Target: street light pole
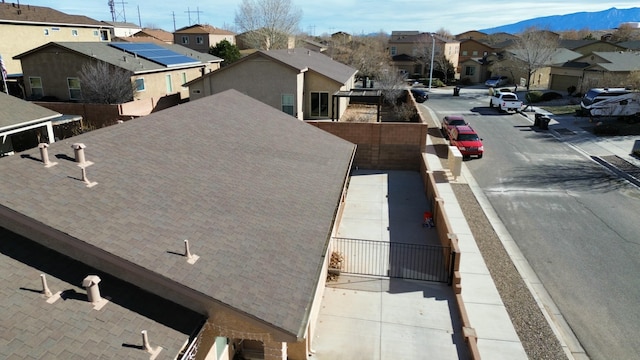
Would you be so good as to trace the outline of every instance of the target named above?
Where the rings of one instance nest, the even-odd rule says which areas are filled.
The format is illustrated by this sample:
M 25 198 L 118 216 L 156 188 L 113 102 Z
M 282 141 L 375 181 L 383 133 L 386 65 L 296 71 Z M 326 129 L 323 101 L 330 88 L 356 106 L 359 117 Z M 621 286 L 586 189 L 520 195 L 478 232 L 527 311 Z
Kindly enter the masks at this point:
M 434 60 L 435 44 L 435 38 L 433 33 L 429 33 L 432 38 L 432 49 L 431 53 L 430 70 L 429 87 L 428 89 L 430 93 L 431 91 L 432 84 L 433 64 Z

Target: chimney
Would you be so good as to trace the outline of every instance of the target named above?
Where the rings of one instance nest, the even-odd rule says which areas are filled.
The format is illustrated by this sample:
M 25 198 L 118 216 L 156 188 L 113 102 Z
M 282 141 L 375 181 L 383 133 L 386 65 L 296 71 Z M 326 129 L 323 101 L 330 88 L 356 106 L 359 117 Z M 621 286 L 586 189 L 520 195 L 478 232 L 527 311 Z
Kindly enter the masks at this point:
M 85 163 L 86 162 L 84 152 L 84 148 L 86 148 L 86 146 L 82 143 L 75 143 L 71 146 L 74 150 L 75 157 L 75 161 L 79 163 L 81 165 Z
M 102 299 L 100 295 L 100 291 L 98 285 L 101 280 L 97 275 L 89 275 L 83 280 L 82 285 L 87 291 L 88 301 L 94 304 L 99 303 Z
M 53 166 L 57 164 L 58 163 L 54 162 L 53 163 L 49 161 L 48 150 L 49 145 L 46 143 L 39 143 L 38 147 L 40 151 L 41 159 L 45 166 L 45 167 L 49 167 Z

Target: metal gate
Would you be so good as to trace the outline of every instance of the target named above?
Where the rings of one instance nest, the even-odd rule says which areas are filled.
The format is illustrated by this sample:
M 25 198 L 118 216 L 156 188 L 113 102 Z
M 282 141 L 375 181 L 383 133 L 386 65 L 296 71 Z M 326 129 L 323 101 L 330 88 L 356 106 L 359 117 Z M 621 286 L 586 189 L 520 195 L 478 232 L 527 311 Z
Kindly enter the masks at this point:
M 450 247 L 369 240 L 342 238 L 333 238 L 333 251 L 339 253 L 343 258 L 341 272 L 355 274 L 419 280 L 452 283 L 455 258 L 455 252 L 452 252 Z

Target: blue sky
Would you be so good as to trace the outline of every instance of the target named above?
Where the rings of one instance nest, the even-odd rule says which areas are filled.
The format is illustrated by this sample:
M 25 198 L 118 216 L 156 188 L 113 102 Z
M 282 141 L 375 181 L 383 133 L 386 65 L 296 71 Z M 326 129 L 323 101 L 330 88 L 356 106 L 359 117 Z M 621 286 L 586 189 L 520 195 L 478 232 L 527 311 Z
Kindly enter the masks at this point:
M 403 30 L 436 31 L 443 28 L 455 34 L 470 30 L 491 28 L 541 16 L 560 15 L 584 11 L 590 12 L 606 10 L 612 7 L 624 9 L 640 6 L 639 0 L 623 1 L 585 0 L 579 1 L 461 0 L 455 1 L 395 0 L 327 0 L 322 1 L 302 0 L 292 0 L 292 3 L 303 11 L 301 30 L 313 35 L 343 31 L 356 35 L 384 31 L 389 33 L 394 30 Z M 178 28 L 197 23 L 209 24 L 218 27 L 233 29 L 235 13 L 242 0 L 202 1 L 190 0 L 174 1 L 152 0 L 114 0 L 117 20 L 140 24 L 144 27 L 152 25 L 171 32 Z M 84 15 L 97 20 L 112 21 L 112 16 L 107 0 L 38 0 L 31 2 L 21 1 L 22 5 L 46 6 L 69 14 Z

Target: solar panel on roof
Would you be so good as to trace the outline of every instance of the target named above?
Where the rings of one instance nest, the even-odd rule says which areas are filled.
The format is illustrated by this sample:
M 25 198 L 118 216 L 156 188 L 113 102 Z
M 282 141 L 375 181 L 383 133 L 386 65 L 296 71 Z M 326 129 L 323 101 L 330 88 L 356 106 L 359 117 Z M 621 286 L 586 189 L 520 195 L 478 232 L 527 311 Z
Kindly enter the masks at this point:
M 200 61 L 190 57 L 168 49 L 156 44 L 150 43 L 110 43 L 109 45 L 113 47 L 168 67 L 174 66 L 194 64 L 200 63 Z

